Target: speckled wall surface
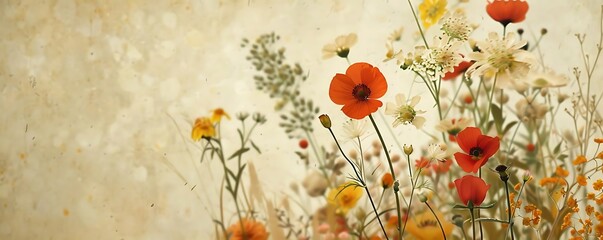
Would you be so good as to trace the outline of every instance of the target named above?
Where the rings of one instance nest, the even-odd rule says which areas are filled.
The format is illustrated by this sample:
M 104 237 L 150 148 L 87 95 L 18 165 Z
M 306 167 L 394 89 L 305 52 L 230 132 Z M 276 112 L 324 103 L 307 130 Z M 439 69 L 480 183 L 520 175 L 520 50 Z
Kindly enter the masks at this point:
M 416 44 L 415 26 L 405 1 L 256 1 L 83 1 L 67 0 L 21 1 L 1 0 L 0 5 L 0 176 L 0 239 L 208 239 L 213 229 L 211 221 L 216 215 L 219 175 L 216 163 L 199 163 L 199 149 L 188 138 L 191 125 L 195 117 L 208 114 L 211 109 L 222 107 L 232 114 L 241 111 L 262 111 L 275 126 L 279 116 L 273 114 L 274 102 L 255 89 L 252 79 L 255 69 L 244 59 L 248 52 L 240 47 L 242 37 L 253 39 L 261 34 L 273 31 L 282 36 L 281 44 L 287 48 L 288 60 L 301 63 L 310 72 L 309 84 L 302 86 L 303 93 L 320 103 L 324 112 L 332 113 L 335 119 L 345 119 L 327 97 L 328 82 L 334 73 L 343 71 L 348 64 L 343 60 L 321 60 L 321 48 L 339 35 L 355 31 L 360 39 L 350 56 L 353 61 L 364 61 L 380 64 L 385 52 L 385 39 L 392 30 L 404 26 L 403 42 L 408 44 L 407 51 Z M 571 68 L 579 64 L 578 44 L 573 33 L 587 33 L 591 39 L 598 37 L 600 1 L 532 1 L 527 19 L 521 26 L 534 33 L 544 26 L 550 30 L 542 44 L 546 63 L 571 77 Z M 296 145 L 278 127 L 259 128 L 256 140 L 265 153 L 251 155 L 266 191 L 274 193 L 275 198 L 288 187 L 287 182 L 301 179 L 301 166 L 291 148 Z M 488 29 L 498 29 L 496 23 L 484 18 L 485 1 L 472 0 L 464 6 L 470 19 Z M 412 74 L 384 64 L 382 72 L 393 79 L 404 79 Z M 406 86 L 398 85 L 385 96 L 391 98 Z M 235 131 L 225 135 L 227 141 L 237 142 Z M 594 91 L 600 93 L 602 84 L 599 80 Z M 483 37 L 486 33 L 482 30 L 475 37 Z M 596 79 L 602 79 L 600 70 Z

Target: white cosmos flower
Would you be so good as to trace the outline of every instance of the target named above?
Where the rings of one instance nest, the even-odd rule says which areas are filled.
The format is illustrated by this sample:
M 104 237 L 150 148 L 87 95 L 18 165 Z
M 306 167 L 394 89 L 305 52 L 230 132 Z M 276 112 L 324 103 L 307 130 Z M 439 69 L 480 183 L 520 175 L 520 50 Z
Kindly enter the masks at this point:
M 508 33 L 505 38 L 500 38 L 497 33 L 491 32 L 485 41 L 478 41 L 476 44 L 480 51 L 468 54 L 468 59 L 476 62 L 467 70 L 467 74 L 475 76 L 483 76 L 487 78 L 492 78 L 496 77 L 496 88 L 513 88 L 521 91 L 527 87 L 525 83 L 520 80 L 528 74 L 531 66 L 536 64 L 536 59 L 532 53 L 521 49 L 526 44 L 526 40 L 515 41 L 515 33 Z
M 353 119 L 349 119 L 349 120 L 345 122 L 343 126 L 346 137 L 350 139 L 354 139 L 358 138 L 362 136 L 366 133 L 366 123 L 367 123 L 366 119 L 357 120 Z
M 412 123 L 418 130 L 422 127 L 426 120 L 423 116 L 417 116 L 417 114 L 425 113 L 425 111 L 415 109 L 416 104 L 420 101 L 420 96 L 415 96 L 410 99 L 406 99 L 405 94 L 396 94 L 396 103 L 388 102 L 386 105 L 385 114 L 394 116 L 395 118 L 393 123 L 393 127 L 396 127 L 401 124 L 407 125 Z
M 357 41 L 357 35 L 354 33 L 349 33 L 351 34 L 338 36 L 335 40 L 335 43 L 330 43 L 324 46 L 322 50 L 323 54 L 323 59 L 327 59 L 335 56 L 336 55 L 342 58 L 347 58 L 351 48 Z

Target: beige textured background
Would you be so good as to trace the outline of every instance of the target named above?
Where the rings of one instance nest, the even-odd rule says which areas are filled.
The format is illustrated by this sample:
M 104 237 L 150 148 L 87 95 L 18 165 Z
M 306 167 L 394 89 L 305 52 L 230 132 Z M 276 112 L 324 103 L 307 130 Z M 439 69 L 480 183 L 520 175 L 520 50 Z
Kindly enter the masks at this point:
M 211 219 L 216 216 L 219 170 L 215 163 L 198 163 L 199 151 L 189 140 L 190 125 L 195 117 L 208 114 L 212 108 L 222 107 L 232 114 L 241 111 L 261 111 L 268 114 L 269 125 L 275 126 L 279 118 L 272 111 L 274 102 L 265 95 L 256 91 L 252 79 L 254 71 L 245 60 L 246 51 L 239 46 L 242 37 L 253 39 L 261 34 L 273 31 L 282 36 L 289 60 L 301 63 L 310 73 L 309 83 L 301 90 L 309 97 L 321 102 L 321 109 L 338 121 L 345 119 L 327 97 L 328 82 L 334 73 L 344 71 L 347 63 L 338 59 L 321 60 L 321 47 L 341 34 L 356 32 L 360 39 L 350 55 L 351 61 L 368 61 L 380 67 L 392 85 L 384 99 L 390 102 L 398 91 L 406 91 L 411 74 L 396 69 L 394 65 L 381 63 L 385 52 L 384 44 L 390 32 L 404 25 L 404 50 L 408 52 L 415 43 L 415 27 L 405 0 L 333 1 L 85 1 L 66 0 L 22 1 L 0 0 L 0 208 L 0 239 L 208 239 L 213 229 Z M 581 64 L 574 33 L 588 33 L 589 52 L 598 33 L 601 1 L 532 1 L 527 19 L 522 25 L 530 34 L 545 26 L 550 31 L 543 42 L 545 62 L 559 72 L 569 74 L 572 67 Z M 301 180 L 303 168 L 291 149 L 296 149 L 296 141 L 288 140 L 280 128 L 266 126 L 259 129 L 255 139 L 266 154 L 249 156 L 249 160 L 254 161 L 266 190 L 276 196 L 288 188 L 288 182 Z M 471 20 L 486 29 L 500 31 L 498 24 L 490 20 L 484 12 L 485 1 L 473 0 L 464 5 Z M 227 134 L 227 144 L 237 144 L 232 120 L 232 132 Z M 480 30 L 473 35 L 480 39 L 487 32 Z M 598 81 L 594 92 L 601 92 L 602 81 Z M 429 109 L 431 104 L 425 101 L 421 107 Z M 180 172 L 188 184 L 175 173 L 174 169 Z M 595 79 L 602 79 L 600 70 Z M 403 137 L 401 143 L 412 141 Z

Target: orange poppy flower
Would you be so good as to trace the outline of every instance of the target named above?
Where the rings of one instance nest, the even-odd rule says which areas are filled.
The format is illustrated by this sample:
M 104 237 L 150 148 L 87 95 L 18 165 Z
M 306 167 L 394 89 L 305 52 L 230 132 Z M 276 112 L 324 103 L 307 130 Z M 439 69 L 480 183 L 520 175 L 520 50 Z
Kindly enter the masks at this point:
M 464 204 L 467 206 L 470 200 L 474 206 L 480 206 L 484 200 L 487 192 L 491 185 L 485 183 L 484 180 L 478 177 L 470 175 L 467 175 L 463 177 L 454 181 L 459 197 Z
M 500 139 L 497 137 L 493 137 L 482 135 L 480 128 L 468 127 L 457 134 L 457 140 L 459 147 L 465 152 L 458 152 L 454 154 L 454 156 L 459 166 L 466 172 L 472 172 L 477 173 L 481 166 L 485 165 L 489 158 L 493 156 L 498 150 L 500 146 Z
M 345 74 L 336 74 L 333 78 L 329 90 L 329 95 L 334 104 L 343 105 L 341 110 L 349 117 L 355 119 L 361 119 L 376 111 L 383 103 L 376 99 L 383 96 L 387 90 L 387 83 L 382 73 L 375 67 L 367 63 L 360 62 L 352 64 L 347 70 Z
M 529 8 L 528 3 L 522 0 L 495 0 L 487 4 L 486 9 L 489 16 L 496 21 L 497 21 L 506 27 L 510 23 L 517 23 L 523 21 L 527 12 Z

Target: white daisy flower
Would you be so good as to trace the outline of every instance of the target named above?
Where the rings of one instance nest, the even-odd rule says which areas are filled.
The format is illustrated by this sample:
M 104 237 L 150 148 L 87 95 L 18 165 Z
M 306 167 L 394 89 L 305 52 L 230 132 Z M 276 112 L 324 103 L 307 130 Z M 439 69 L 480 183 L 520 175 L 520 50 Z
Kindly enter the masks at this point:
M 420 101 L 420 96 L 415 96 L 410 99 L 406 99 L 404 94 L 396 94 L 396 103 L 388 102 L 386 105 L 385 114 L 394 116 L 395 118 L 393 123 L 393 127 L 396 127 L 401 124 L 407 125 L 412 123 L 418 130 L 422 127 L 426 120 L 423 116 L 417 116 L 417 114 L 425 113 L 425 111 L 415 109 L 416 104 Z
M 515 41 L 515 33 L 508 33 L 505 39 L 501 38 L 497 33 L 492 32 L 485 41 L 475 43 L 481 51 L 468 54 L 468 59 L 476 61 L 467 71 L 468 75 L 484 76 L 487 78 L 497 78 L 495 87 L 500 88 L 514 88 L 521 91 L 527 87 L 525 83 L 519 79 L 524 77 L 529 73 L 530 67 L 536 63 L 535 58 L 532 53 L 521 49 L 526 43 L 526 40 Z

